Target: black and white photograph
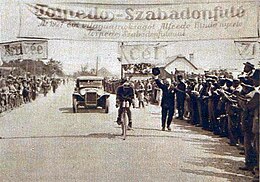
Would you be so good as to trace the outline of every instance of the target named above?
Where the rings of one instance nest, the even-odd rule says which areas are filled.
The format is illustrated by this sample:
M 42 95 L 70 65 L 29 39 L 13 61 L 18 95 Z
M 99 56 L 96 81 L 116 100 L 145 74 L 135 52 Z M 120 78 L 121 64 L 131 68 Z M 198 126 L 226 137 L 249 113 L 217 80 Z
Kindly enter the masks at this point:
M 0 0 L 0 182 L 259 182 L 259 153 L 260 37 L 260 0 L 98 0 Z

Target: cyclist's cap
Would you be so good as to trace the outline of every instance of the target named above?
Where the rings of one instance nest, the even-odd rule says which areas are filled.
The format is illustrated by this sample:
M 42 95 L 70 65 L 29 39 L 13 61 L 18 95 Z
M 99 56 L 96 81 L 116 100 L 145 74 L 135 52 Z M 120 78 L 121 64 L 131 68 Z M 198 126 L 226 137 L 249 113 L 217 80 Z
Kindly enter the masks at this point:
M 130 87 L 130 83 L 128 82 L 126 82 L 122 85 L 125 87 Z
M 123 84 L 128 80 L 124 79 L 121 79 L 120 82 L 122 84 Z

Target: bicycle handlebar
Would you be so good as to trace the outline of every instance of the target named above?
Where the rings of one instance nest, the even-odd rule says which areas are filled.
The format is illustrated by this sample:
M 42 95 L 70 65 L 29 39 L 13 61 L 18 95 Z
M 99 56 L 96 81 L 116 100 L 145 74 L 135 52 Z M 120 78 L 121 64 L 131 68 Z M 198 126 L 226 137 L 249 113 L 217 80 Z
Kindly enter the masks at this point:
M 125 108 L 129 108 L 130 106 L 130 102 L 129 101 L 125 101 L 125 99 L 122 103 L 122 107 Z

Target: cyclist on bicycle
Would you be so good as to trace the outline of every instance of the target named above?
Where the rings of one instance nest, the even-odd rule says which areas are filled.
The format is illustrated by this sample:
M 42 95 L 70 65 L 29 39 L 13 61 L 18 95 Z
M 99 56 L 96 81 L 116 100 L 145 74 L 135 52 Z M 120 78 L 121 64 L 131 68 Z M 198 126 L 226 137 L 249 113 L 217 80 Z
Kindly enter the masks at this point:
M 117 88 L 116 97 L 116 107 L 119 107 L 117 121 L 116 121 L 118 125 L 121 125 L 122 121 L 121 120 L 121 116 L 123 111 L 122 106 L 123 101 L 128 101 L 131 107 L 132 101 L 134 98 L 134 91 L 132 87 L 131 87 L 129 82 L 124 82 L 123 85 L 122 85 Z M 128 126 L 130 128 L 132 128 L 132 124 L 131 111 L 129 106 L 128 108 L 126 108 L 127 113 L 129 121 Z

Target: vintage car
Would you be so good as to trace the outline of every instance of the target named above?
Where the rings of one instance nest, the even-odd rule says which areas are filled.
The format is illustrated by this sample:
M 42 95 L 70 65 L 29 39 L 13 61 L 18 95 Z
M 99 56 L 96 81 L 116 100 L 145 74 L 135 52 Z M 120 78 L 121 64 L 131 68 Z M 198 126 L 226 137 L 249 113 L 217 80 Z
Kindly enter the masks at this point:
M 83 107 L 87 109 L 90 108 L 101 108 L 105 110 L 105 114 L 109 112 L 109 99 L 108 99 L 110 95 L 104 91 L 103 80 L 105 80 L 101 77 L 93 76 L 81 76 L 76 79 L 76 86 L 72 95 L 73 108 L 73 112 L 77 114 L 79 107 L 83 106 Z

